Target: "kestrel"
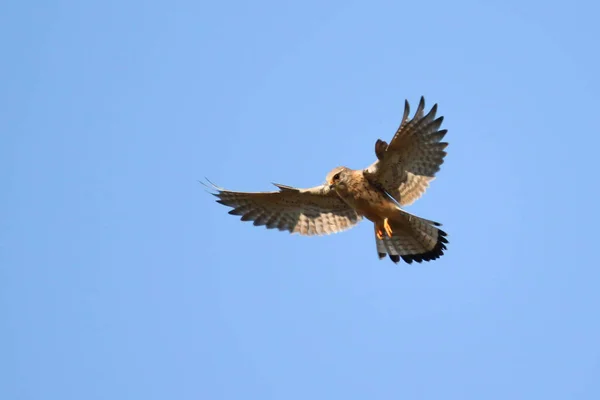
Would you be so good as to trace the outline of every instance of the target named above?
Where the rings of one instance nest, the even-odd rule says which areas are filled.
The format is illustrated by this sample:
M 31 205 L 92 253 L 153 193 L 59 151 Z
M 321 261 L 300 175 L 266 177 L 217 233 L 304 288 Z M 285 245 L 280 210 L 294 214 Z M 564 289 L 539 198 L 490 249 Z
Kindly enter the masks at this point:
M 413 118 L 409 119 L 410 106 L 406 100 L 402 121 L 390 143 L 378 139 L 375 145 L 376 161 L 365 170 L 353 170 L 342 166 L 334 169 L 326 175 L 326 184 L 306 189 L 276 184 L 280 191 L 268 192 L 236 192 L 223 189 L 213 185 L 217 202 L 233 208 L 228 214 L 240 215 L 242 221 L 252 221 L 257 226 L 264 226 L 303 235 L 318 235 L 336 233 L 353 227 L 364 218 L 373 222 L 377 252 L 380 260 L 387 255 L 396 264 L 401 258 L 408 263 L 434 260 L 443 255 L 447 242 L 446 233 L 439 228 L 439 223 L 421 218 L 404 211 L 401 207 L 410 205 L 425 192 L 444 160 L 447 143 L 441 141 L 448 130 L 440 130 L 443 117 L 436 118 L 437 104 L 425 115 L 425 104 L 422 96 Z

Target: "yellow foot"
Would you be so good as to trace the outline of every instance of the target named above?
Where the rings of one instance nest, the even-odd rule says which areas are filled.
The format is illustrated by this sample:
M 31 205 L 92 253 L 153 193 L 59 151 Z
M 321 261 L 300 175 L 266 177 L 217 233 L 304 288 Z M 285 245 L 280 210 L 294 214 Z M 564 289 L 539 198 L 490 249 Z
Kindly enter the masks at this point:
M 376 225 L 376 235 L 379 240 L 382 240 L 387 233 L 387 237 L 392 237 L 393 232 L 387 218 L 385 218 L 382 225 Z
M 393 233 L 391 228 L 388 222 L 388 220 L 386 217 L 384 220 L 384 228 L 388 236 L 389 237 L 391 238 Z

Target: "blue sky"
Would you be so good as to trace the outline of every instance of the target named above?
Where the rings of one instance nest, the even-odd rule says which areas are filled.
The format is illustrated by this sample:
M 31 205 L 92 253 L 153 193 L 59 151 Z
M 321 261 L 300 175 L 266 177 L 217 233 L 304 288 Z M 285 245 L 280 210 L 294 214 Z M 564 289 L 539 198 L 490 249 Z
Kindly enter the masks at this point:
M 591 1 L 318 2 L 59 1 L 4 2 L 0 16 L 1 72 L 0 111 L 0 300 L 0 398 L 5 399 L 501 399 L 600 399 L 600 263 L 596 256 L 598 216 L 597 119 L 600 63 L 597 18 L 600 6 Z M 410 265 L 377 260 L 371 224 L 365 223 L 345 233 L 319 238 L 293 236 L 242 223 L 214 201 L 196 181 L 206 176 L 225 188 L 250 191 L 271 190 L 270 181 L 305 187 L 322 183 L 328 170 L 340 164 L 359 169 L 372 163 L 376 138 L 390 139 L 401 118 L 404 98 L 415 106 L 421 94 L 444 115 L 450 144 L 446 161 L 427 194 L 408 211 L 443 223 L 451 241 L 445 256 L 434 262 Z

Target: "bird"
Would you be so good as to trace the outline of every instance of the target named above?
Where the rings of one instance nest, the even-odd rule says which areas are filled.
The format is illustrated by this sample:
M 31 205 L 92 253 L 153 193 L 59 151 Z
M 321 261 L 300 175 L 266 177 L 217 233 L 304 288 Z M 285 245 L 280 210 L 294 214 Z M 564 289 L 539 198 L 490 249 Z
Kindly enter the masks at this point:
M 443 163 L 448 143 L 443 141 L 448 129 L 440 129 L 444 116 L 436 117 L 437 103 L 425 115 L 425 98 L 421 97 L 413 118 L 409 118 L 410 108 L 409 102 L 405 99 L 403 116 L 399 126 L 389 143 L 379 139 L 375 143 L 376 161 L 363 170 L 354 170 L 344 166 L 336 167 L 327 174 L 325 183 L 311 188 L 300 188 L 274 183 L 278 190 L 265 192 L 242 192 L 226 190 L 207 180 L 218 203 L 232 208 L 228 214 L 240 216 L 242 221 L 253 221 L 254 225 L 307 236 L 331 234 L 347 230 L 355 226 L 365 218 L 373 223 L 377 256 L 382 259 L 388 256 L 391 261 L 397 264 L 401 259 L 406 263 L 436 260 L 443 255 L 448 243 L 447 233 L 442 230 L 440 223 L 413 215 L 402 208 L 413 203 L 423 195 Z

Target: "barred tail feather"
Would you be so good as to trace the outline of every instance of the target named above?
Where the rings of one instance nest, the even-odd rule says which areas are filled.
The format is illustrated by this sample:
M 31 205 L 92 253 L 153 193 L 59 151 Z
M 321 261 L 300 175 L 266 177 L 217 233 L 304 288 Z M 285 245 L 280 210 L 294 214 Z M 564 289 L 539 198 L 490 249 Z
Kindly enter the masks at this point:
M 398 263 L 400 259 L 410 264 L 414 261 L 419 262 L 434 260 L 442 256 L 448 242 L 446 233 L 438 227 L 442 224 L 415 216 L 399 209 L 398 217 L 393 220 L 388 220 L 393 233 L 391 238 L 385 235 L 382 240 L 376 237 L 376 245 L 379 258 L 384 258 L 387 254 L 394 263 Z

